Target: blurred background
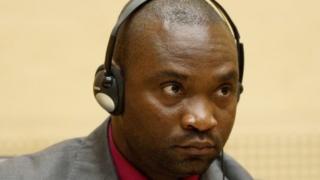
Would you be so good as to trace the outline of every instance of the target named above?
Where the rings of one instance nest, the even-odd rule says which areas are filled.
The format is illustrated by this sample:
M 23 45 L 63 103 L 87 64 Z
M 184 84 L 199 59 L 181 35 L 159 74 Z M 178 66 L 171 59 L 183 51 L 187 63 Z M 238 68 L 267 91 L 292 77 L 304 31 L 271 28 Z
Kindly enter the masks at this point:
M 103 63 L 108 37 L 118 15 L 126 0 L 97 0 L 93 1 L 73 0 L 64 1 L 32 0 L 27 1 L 15 0 L 0 0 L 0 156 L 10 156 L 35 152 L 64 139 L 87 135 L 105 119 L 107 115 L 96 103 L 92 91 L 93 76 L 97 66 Z M 313 180 L 320 179 L 320 95 L 319 71 L 320 65 L 320 28 L 319 1 L 277 0 L 264 1 L 244 0 L 240 1 L 220 0 L 233 18 L 239 29 L 245 46 L 246 62 L 244 81 L 245 89 L 239 104 L 237 117 L 233 132 L 226 147 L 226 151 L 242 163 L 253 175 L 256 179 L 281 179 L 296 180 L 306 179 Z

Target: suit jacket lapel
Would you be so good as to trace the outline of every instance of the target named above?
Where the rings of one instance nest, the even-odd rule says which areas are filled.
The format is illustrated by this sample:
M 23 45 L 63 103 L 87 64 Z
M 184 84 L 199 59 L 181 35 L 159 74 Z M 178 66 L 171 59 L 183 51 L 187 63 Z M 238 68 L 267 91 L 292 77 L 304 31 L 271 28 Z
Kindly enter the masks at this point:
M 213 161 L 213 162 L 205 173 L 201 176 L 201 180 L 222 180 L 223 178 L 223 174 L 221 168 L 221 164 L 219 160 L 217 159 Z M 229 179 L 225 176 L 224 180 L 228 180 Z

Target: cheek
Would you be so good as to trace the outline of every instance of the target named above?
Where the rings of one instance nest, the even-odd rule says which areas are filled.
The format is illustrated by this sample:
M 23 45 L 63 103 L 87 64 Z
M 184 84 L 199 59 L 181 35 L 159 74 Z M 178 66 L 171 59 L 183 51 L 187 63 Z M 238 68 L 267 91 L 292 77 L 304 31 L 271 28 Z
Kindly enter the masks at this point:
M 229 109 L 221 110 L 220 110 L 217 116 L 218 122 L 217 130 L 218 130 L 224 143 L 226 142 L 230 134 L 234 124 L 236 112 L 236 105 L 232 105 L 234 106 L 227 108 Z
M 125 109 L 124 118 L 127 128 L 128 129 L 137 136 L 138 136 L 145 141 L 149 140 L 154 142 L 156 140 L 162 140 L 172 135 L 173 131 L 179 123 L 178 123 L 177 119 L 179 116 L 179 109 L 171 107 L 169 108 L 162 105 L 156 98 L 153 94 L 146 91 L 137 91 L 132 89 L 127 91 L 125 103 Z

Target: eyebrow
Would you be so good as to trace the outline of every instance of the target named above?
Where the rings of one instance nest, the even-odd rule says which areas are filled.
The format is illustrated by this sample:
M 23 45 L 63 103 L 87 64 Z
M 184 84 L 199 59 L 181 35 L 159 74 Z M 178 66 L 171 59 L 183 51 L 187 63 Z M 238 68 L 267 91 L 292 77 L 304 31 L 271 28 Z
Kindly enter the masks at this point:
M 234 80 L 234 81 L 238 80 L 238 73 L 236 71 L 232 70 L 230 71 L 229 71 L 226 73 L 221 74 L 217 75 L 216 76 L 219 81 L 227 81 Z
M 153 81 L 162 79 L 167 78 L 172 78 L 177 79 L 183 81 L 184 81 L 188 79 L 188 75 L 181 73 L 169 70 L 165 70 L 154 74 L 148 78 L 148 81 Z M 236 71 L 235 70 L 231 70 L 224 73 L 218 73 L 212 78 L 216 78 L 218 82 L 233 81 L 237 81 L 238 79 L 238 75 Z
M 149 78 L 147 78 L 151 81 L 158 79 L 168 78 L 172 78 L 181 80 L 185 80 L 189 77 L 185 74 L 184 74 L 168 70 L 164 70 L 166 71 L 161 71 L 153 75 Z

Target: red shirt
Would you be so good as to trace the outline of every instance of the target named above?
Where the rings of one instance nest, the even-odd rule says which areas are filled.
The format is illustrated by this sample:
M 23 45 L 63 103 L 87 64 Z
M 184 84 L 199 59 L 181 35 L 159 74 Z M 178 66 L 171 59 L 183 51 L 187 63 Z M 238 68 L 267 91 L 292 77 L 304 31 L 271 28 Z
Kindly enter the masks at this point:
M 120 180 L 147 180 L 147 177 L 146 177 L 133 166 L 121 155 L 113 141 L 112 134 L 112 130 L 111 125 L 110 123 L 108 134 L 108 142 L 115 167 L 118 176 Z M 199 176 L 191 176 L 189 177 L 183 179 L 185 180 L 198 180 L 200 179 Z

